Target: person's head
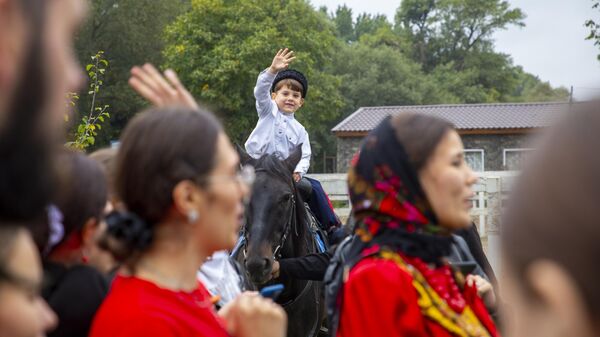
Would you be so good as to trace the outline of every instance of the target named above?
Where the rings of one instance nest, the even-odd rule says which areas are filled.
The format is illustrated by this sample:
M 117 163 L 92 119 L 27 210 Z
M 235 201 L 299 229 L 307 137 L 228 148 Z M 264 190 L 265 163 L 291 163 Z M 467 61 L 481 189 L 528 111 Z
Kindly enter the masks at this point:
M 42 280 L 42 269 L 37 250 L 28 232 L 23 228 L 1 224 L 0 229 L 0 337 L 39 337 L 56 326 L 57 318 L 40 295 L 40 291 Z
M 31 217 L 40 217 L 51 197 L 53 177 L 51 147 L 59 143 L 60 135 L 64 133 L 63 126 L 65 107 L 65 92 L 77 90 L 81 83 L 81 71 L 74 60 L 72 47 L 74 30 L 82 19 L 86 2 L 81 0 L 58 0 L 54 1 L 32 0 L 0 0 L 0 155 L 3 159 L 3 164 L 0 168 L 0 176 L 4 177 L 0 187 L 0 219 L 7 221 L 29 221 Z
M 209 112 L 170 107 L 148 111 L 137 115 L 126 128 L 122 136 L 117 160 L 116 189 L 120 199 L 130 213 L 123 215 L 108 218 L 109 236 L 106 245 L 118 259 L 125 261 L 151 247 L 153 242 L 162 239 L 161 235 L 167 232 L 193 245 L 201 256 L 209 256 L 214 251 L 232 248 L 236 241 L 241 219 L 244 211 L 243 200 L 248 191 L 239 179 L 239 158 L 217 120 Z
M 405 149 L 409 162 L 418 175 L 420 183 L 431 206 L 441 226 L 456 229 L 467 227 L 472 223 L 469 213 L 472 203 L 471 199 L 473 195 L 472 185 L 476 183 L 477 177 L 467 164 L 464 157 L 462 140 L 452 124 L 442 119 L 418 113 L 408 113 L 393 117 L 391 121 L 398 140 Z
M 600 253 L 600 176 L 600 159 L 596 154 L 600 145 L 600 103 L 596 101 L 579 105 L 566 115 L 564 120 L 546 134 L 515 184 L 502 225 L 503 296 L 507 304 L 505 315 L 509 336 L 597 336 L 600 332 L 600 269 L 597 264 Z
M 58 190 L 55 205 L 62 214 L 63 238 L 58 242 L 54 243 L 54 247 L 49 247 L 49 257 L 54 260 L 68 265 L 86 262 L 95 256 L 98 234 L 104 230 L 103 215 L 107 201 L 107 186 L 105 176 L 99 164 L 82 153 L 66 150 L 58 157 L 59 169 Z M 93 261 L 88 261 L 93 265 Z
M 117 203 L 117 197 L 115 189 L 116 159 L 118 151 L 117 148 L 104 148 L 94 152 L 89 155 L 89 157 L 99 163 L 103 169 L 106 178 L 108 189 L 108 199 L 113 205 Z
M 39 0 L 0 0 L 0 113 L 0 125 L 5 125 L 5 118 L 17 117 L 19 111 L 31 108 L 44 110 L 43 117 L 47 117 L 44 125 L 48 128 L 48 122 L 51 122 L 49 129 L 60 129 L 64 119 L 65 93 L 78 91 L 83 83 L 83 71 L 74 57 L 73 38 L 76 30 L 84 19 L 87 2 L 82 0 L 59 0 L 50 2 Z M 26 100 L 35 101 L 30 104 L 23 105 Z
M 434 223 L 450 231 L 467 227 L 471 224 L 469 213 L 473 184 L 477 181 L 477 177 L 464 161 L 462 141 L 452 125 L 443 119 L 416 113 L 406 113 L 386 119 L 372 132 L 367 136 L 360 151 L 353 161 L 349 176 L 352 203 L 357 219 L 370 216 L 373 212 L 402 221 L 419 223 L 421 227 L 428 227 L 425 223 Z M 378 225 L 368 230 L 373 234 L 382 228 Z
M 303 74 L 295 70 L 284 70 L 277 75 L 273 83 L 272 90 L 272 98 L 276 103 L 280 111 L 287 113 L 294 113 L 304 105 L 304 101 L 308 88 L 308 82 Z

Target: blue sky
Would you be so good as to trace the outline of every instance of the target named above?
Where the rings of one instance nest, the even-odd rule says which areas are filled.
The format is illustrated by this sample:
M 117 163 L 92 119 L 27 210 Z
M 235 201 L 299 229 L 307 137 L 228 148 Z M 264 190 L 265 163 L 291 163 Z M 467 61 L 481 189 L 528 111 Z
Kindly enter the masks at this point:
M 527 16 L 525 20 L 526 27 L 513 27 L 495 34 L 496 50 L 511 55 L 515 64 L 521 65 L 525 70 L 538 76 L 544 81 L 548 81 L 554 86 L 574 87 L 575 97 L 579 99 L 589 98 L 593 95 L 600 95 L 600 63 L 595 56 L 600 53 L 600 48 L 594 46 L 592 42 L 584 40 L 588 33 L 583 23 L 590 18 L 594 18 L 600 21 L 600 11 L 592 11 L 591 7 L 592 1 L 588 0 L 508 0 L 511 5 L 522 9 Z M 332 12 L 338 5 L 345 4 L 352 8 L 355 14 L 364 12 L 385 14 L 392 21 L 400 1 L 388 0 L 311 0 L 312 4 L 317 8 L 324 5 Z

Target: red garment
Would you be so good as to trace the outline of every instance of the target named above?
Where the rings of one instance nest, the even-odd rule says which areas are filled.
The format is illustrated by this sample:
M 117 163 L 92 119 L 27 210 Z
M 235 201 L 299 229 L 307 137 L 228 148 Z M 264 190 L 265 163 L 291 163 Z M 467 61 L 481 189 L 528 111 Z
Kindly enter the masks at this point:
M 165 337 L 228 336 L 223 323 L 215 314 L 209 293 L 200 283 L 198 288 L 192 292 L 179 292 L 161 288 L 151 282 L 134 277 L 117 276 L 106 299 L 100 308 L 93 321 L 90 337 Z
M 399 267 L 397 263 L 391 260 L 371 257 L 362 260 L 351 270 L 348 279 L 344 285 L 340 321 L 337 337 L 372 336 L 427 337 L 448 337 L 456 336 L 438 323 L 424 316 L 418 304 L 418 294 L 413 284 L 413 276 Z M 477 295 L 473 295 L 470 287 L 463 293 L 468 306 L 487 329 L 491 336 L 497 336 L 496 330 L 493 323 L 482 302 Z

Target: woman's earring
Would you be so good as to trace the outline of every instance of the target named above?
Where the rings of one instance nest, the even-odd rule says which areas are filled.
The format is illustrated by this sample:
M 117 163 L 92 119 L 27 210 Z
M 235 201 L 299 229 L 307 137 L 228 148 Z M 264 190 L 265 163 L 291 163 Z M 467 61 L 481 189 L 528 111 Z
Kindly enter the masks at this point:
M 81 261 L 84 264 L 88 264 L 89 260 L 89 259 L 86 253 L 84 252 L 82 252 Z
M 187 214 L 188 221 L 189 223 L 193 223 L 197 222 L 199 218 L 199 214 L 198 211 L 194 210 L 190 210 Z

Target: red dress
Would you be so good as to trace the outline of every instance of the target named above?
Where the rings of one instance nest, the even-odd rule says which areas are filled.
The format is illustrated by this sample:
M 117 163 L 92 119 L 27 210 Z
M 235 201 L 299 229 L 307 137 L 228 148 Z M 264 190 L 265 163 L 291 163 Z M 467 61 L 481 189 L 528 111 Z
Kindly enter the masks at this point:
M 415 275 L 413 266 L 409 265 L 400 255 L 396 254 L 394 258 L 369 257 L 358 263 L 350 272 L 343 289 L 343 300 L 337 337 L 372 336 L 423 337 L 428 336 L 444 337 L 457 336 L 497 336 L 496 329 L 483 303 L 477 295 L 475 288 L 466 288 L 462 294 L 466 304 L 462 312 L 453 311 L 428 285 L 424 278 Z M 431 272 L 438 273 L 437 269 Z
M 215 314 L 209 293 L 200 283 L 197 289 L 191 292 L 179 292 L 161 288 L 150 282 L 134 277 L 117 276 L 113 283 L 109 294 L 96 315 L 93 322 L 90 337 L 157 337 L 228 336 L 223 323 Z

